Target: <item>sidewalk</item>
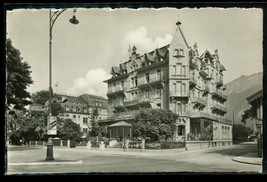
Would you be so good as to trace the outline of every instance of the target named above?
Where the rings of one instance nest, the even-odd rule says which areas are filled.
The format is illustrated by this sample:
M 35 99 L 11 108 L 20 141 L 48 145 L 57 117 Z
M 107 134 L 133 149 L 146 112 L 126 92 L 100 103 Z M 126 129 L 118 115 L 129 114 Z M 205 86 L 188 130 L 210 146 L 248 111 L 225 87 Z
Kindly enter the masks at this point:
M 245 156 L 241 156 L 233 157 L 232 159 L 233 161 L 247 164 L 258 165 L 262 165 L 262 162 L 263 158 L 257 157 L 257 153 L 251 153 Z
M 192 150 L 185 150 L 185 148 L 173 149 L 168 149 L 152 150 L 147 149 L 143 150 L 139 149 L 131 149 L 113 148 L 106 148 L 103 150 L 98 149 L 100 148 L 95 148 L 87 149 L 86 147 L 82 147 L 70 148 L 73 150 L 83 150 L 89 153 L 99 154 L 108 155 L 116 155 L 135 156 L 175 156 L 180 154 L 189 153 L 199 152 L 212 151 L 221 150 L 236 147 L 233 145 L 229 146 L 217 147 L 211 148 L 207 148 Z

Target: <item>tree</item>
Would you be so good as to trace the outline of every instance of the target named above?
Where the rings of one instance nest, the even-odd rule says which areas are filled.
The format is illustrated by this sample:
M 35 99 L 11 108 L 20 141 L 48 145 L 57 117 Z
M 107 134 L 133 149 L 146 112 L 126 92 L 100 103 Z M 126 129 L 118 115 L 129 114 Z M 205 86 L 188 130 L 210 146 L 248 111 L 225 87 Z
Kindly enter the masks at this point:
M 19 110 L 24 110 L 24 106 L 31 104 L 31 102 L 26 98 L 30 98 L 30 93 L 26 90 L 29 85 L 33 83 L 32 79 L 30 75 L 31 73 L 30 68 L 31 68 L 27 62 L 22 62 L 22 58 L 23 59 L 20 55 L 20 51 L 14 47 L 13 47 L 12 43 L 10 39 L 7 39 L 7 45 L 6 49 L 7 59 L 7 66 L 6 64 L 7 74 L 6 90 L 7 106 L 9 110 L 11 106 L 15 106 L 12 108 Z
M 58 135 L 61 139 L 66 140 L 72 140 L 79 141 L 82 133 L 81 132 L 80 126 L 74 122 L 70 119 L 67 119 L 63 120 L 59 119 L 58 130 Z
M 43 105 L 48 104 L 49 98 L 49 91 L 43 90 L 38 92 L 37 92 L 32 95 L 32 99 L 35 104 Z M 60 114 L 60 113 L 64 113 L 64 108 L 60 105 L 61 104 L 57 102 L 58 96 L 59 95 L 54 94 L 53 97 L 51 105 L 51 114 L 54 116 L 56 116 Z M 46 113 L 48 117 L 48 115 L 50 113 Z
M 176 126 L 175 124 L 178 117 L 178 115 L 169 111 L 162 110 L 158 109 L 143 109 L 139 111 L 139 112 L 135 117 L 135 122 L 133 122 L 133 136 L 138 137 L 142 137 L 144 138 L 149 137 L 151 141 L 168 140 L 166 139 L 172 138 L 175 130 Z
M 200 134 L 200 140 L 207 141 L 211 141 L 213 138 L 213 132 L 215 129 L 214 130 L 212 122 L 208 122 L 206 127 L 202 129 L 201 133 Z
M 91 116 L 90 117 L 91 121 L 90 122 L 91 124 L 89 126 L 90 129 L 89 134 L 91 137 L 99 137 L 101 138 L 102 136 L 106 136 L 108 131 L 107 132 L 107 127 L 104 125 L 100 126 L 97 119 L 98 115 L 99 115 L 97 107 L 96 109 L 94 109 Z
M 42 128 L 42 122 L 40 122 L 36 119 L 29 116 L 27 112 L 16 110 L 15 114 L 11 115 L 8 115 L 8 118 L 9 122 L 7 123 L 8 135 L 10 140 L 12 144 L 19 144 L 19 141 L 22 139 L 24 143 L 25 144 L 29 142 L 31 140 L 35 140 L 40 139 L 39 131 L 35 129 L 40 128 Z
M 257 112 L 257 111 L 254 107 L 250 107 L 252 108 L 245 110 L 242 116 L 241 123 L 242 121 L 245 125 L 246 124 L 246 120 L 250 118 L 256 118 Z
M 253 132 L 253 130 L 252 129 L 248 127 L 243 124 L 234 124 L 233 127 L 233 141 L 234 143 L 238 143 L 243 142 L 248 140 L 248 136 L 252 134 Z
M 40 90 L 42 91 L 39 91 L 33 94 L 32 96 L 32 100 L 33 100 L 35 104 L 44 105 L 45 105 L 45 104 L 49 99 L 49 91 L 44 90 Z

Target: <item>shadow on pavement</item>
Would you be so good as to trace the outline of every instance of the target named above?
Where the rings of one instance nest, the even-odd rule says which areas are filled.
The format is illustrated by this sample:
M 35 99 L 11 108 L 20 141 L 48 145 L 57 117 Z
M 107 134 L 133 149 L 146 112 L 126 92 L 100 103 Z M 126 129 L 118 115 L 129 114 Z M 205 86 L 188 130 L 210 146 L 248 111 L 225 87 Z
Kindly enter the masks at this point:
M 32 150 L 37 150 L 42 148 L 40 147 L 35 147 L 21 146 L 11 146 L 13 147 L 9 147 L 8 146 L 7 151 L 17 151 Z
M 238 144 L 240 145 L 236 148 L 231 148 L 220 150 L 210 151 L 206 153 L 214 153 L 223 155 L 236 156 L 248 156 L 248 155 L 252 157 L 257 157 L 257 146 L 253 144 Z

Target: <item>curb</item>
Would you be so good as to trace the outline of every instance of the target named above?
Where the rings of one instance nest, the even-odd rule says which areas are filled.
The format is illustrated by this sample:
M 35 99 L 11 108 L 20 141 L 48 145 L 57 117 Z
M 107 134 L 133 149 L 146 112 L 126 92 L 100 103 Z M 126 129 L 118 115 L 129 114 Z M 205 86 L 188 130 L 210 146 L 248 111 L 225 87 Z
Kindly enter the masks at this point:
M 16 163 L 8 163 L 7 165 L 19 166 L 28 165 L 59 165 L 64 164 L 62 165 L 71 164 L 82 164 L 82 160 L 78 160 L 76 161 L 70 161 L 66 162 L 62 161 L 49 162 L 45 161 L 41 162 L 32 162 Z
M 238 159 L 235 159 L 238 157 L 234 157 L 233 159 L 232 157 L 232 161 L 233 161 L 246 164 L 255 165 L 260 165 L 260 166 L 263 164 L 255 162 L 250 162 Z

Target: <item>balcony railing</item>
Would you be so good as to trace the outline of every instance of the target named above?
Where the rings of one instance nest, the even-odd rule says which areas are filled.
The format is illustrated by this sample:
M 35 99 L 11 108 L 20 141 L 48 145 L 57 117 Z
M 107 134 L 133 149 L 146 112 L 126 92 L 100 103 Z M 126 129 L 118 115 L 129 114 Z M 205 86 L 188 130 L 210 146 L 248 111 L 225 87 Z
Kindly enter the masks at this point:
M 183 93 L 175 91 L 170 91 L 170 97 L 178 97 L 176 98 L 183 97 L 189 97 L 190 96 L 189 92 L 185 92 Z
M 198 69 L 198 64 L 194 61 L 191 59 L 190 58 L 189 63 L 190 67 L 193 69 Z
M 220 117 L 210 114 L 202 112 L 197 112 L 199 113 L 190 113 L 190 117 L 193 118 L 199 118 L 201 117 L 214 120 L 221 122 L 228 123 L 232 123 L 232 121 L 228 119 L 221 117 Z
M 227 101 L 227 97 L 222 91 L 218 90 L 216 90 L 211 93 L 211 94 L 220 98 L 220 99 L 225 101 L 226 99 Z
M 193 103 L 203 106 L 206 106 L 207 105 L 207 101 L 205 101 L 205 100 L 198 97 L 197 97 L 193 98 L 192 104 Z
M 200 118 L 201 117 L 206 118 L 210 118 L 210 115 L 208 113 L 202 112 L 197 112 L 195 113 L 190 113 L 190 117 L 193 118 Z
M 194 76 L 190 76 L 190 81 L 188 82 L 192 85 L 197 85 L 197 80 Z
M 108 88 L 108 94 L 106 95 L 110 95 L 109 96 L 117 94 L 118 95 L 119 94 L 123 94 L 124 92 L 124 88 L 122 86 L 118 86 L 114 88 Z
M 223 85 L 223 81 L 224 80 L 220 79 L 216 81 L 216 85 L 219 87 Z
M 143 87 L 156 86 L 161 85 L 164 80 L 164 77 L 162 76 L 158 77 L 153 77 L 148 80 L 150 81 L 145 80 L 147 79 L 138 80 L 138 87 Z
M 204 70 L 200 70 L 199 74 L 204 77 L 207 77 L 208 75 L 209 74 L 205 71 Z
M 213 79 L 213 74 L 208 74 L 206 77 L 206 79 Z
M 187 111 L 183 111 L 185 112 L 180 112 L 176 113 L 180 116 L 178 117 L 183 116 L 189 116 L 191 114 Z
M 207 85 L 205 85 L 204 90 L 206 92 L 210 92 L 210 87 Z
M 125 107 L 130 106 L 137 105 L 139 103 L 139 99 L 134 99 L 136 100 L 124 101 L 124 106 L 127 106 Z
M 134 118 L 136 114 L 138 114 L 139 111 L 135 110 L 134 111 L 118 112 L 113 114 L 112 116 L 108 117 L 107 121 L 108 120 L 117 120 L 126 119 L 130 119 Z
M 212 105 L 211 109 L 214 110 L 216 110 L 223 113 L 227 113 L 227 108 L 223 106 L 217 104 L 213 104 L 215 105 Z

